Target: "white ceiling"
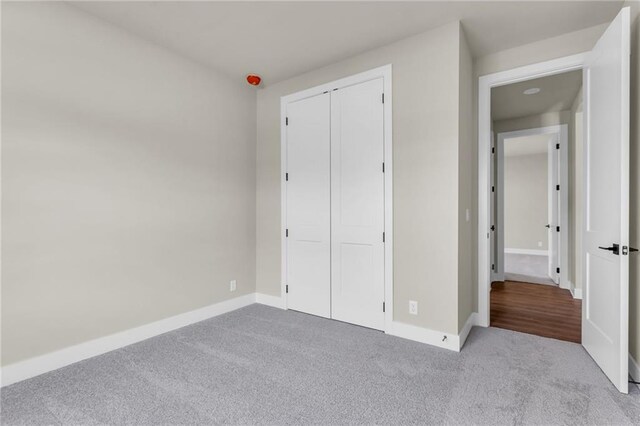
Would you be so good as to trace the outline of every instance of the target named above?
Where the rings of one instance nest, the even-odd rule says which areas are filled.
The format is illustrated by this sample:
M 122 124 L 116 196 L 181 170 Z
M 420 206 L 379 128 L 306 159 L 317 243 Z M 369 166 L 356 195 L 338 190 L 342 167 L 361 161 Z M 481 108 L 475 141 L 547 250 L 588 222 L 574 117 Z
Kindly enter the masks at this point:
M 457 20 L 461 20 L 474 56 L 479 56 L 610 21 L 620 9 L 623 1 L 616 1 L 496 2 L 463 1 L 459 2 L 310 2 L 195 2 L 188 1 L 120 2 L 101 1 L 71 2 L 76 7 L 191 59 L 218 70 L 235 79 L 242 80 L 247 73 L 260 73 L 267 85 Z
M 550 112 L 564 111 L 570 109 L 582 85 L 582 70 L 574 71 L 503 86 L 492 89 L 491 98 L 491 114 L 494 121 L 530 116 Z M 527 88 L 540 88 L 540 93 L 529 95 L 522 94 Z
M 528 155 L 547 153 L 548 151 L 548 145 L 549 139 L 553 136 L 549 135 L 535 135 L 533 136 L 527 136 L 505 139 L 504 144 L 504 157 L 510 157 Z

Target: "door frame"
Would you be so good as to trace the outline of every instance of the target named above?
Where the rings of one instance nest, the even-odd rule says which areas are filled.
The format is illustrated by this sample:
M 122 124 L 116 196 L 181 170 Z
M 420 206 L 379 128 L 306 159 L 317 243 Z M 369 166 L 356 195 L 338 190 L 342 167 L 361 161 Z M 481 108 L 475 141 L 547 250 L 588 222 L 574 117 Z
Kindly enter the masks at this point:
M 490 180 L 491 160 L 491 88 L 575 70 L 583 69 L 587 53 L 581 53 L 569 56 L 516 68 L 479 77 L 478 84 L 478 221 L 477 225 L 478 249 L 477 277 L 478 285 L 478 325 L 488 327 L 490 323 L 489 297 L 491 280 L 490 233 L 491 220 L 490 213 L 490 202 L 491 184 Z
M 385 236 L 384 253 L 384 292 L 385 296 L 384 327 L 385 332 L 391 332 L 393 317 L 393 192 L 392 109 L 392 65 L 388 64 L 383 66 L 323 84 L 281 97 L 280 124 L 281 146 L 281 227 L 280 231 L 281 239 L 281 293 L 282 307 L 288 310 L 288 299 L 286 290 L 287 264 L 286 218 L 287 208 L 286 202 L 287 136 L 286 128 L 287 104 L 314 96 L 379 78 L 383 78 L 384 98 L 383 106 L 384 136 L 384 229 Z
M 540 135 L 549 135 L 556 134 L 560 145 L 559 170 L 560 195 L 558 207 L 559 211 L 560 227 L 558 266 L 560 267 L 559 280 L 559 287 L 565 289 L 570 289 L 568 274 L 570 260 L 569 251 L 569 221 L 568 208 L 569 204 L 568 189 L 569 164 L 568 157 L 568 124 L 563 124 L 498 133 L 496 144 L 497 165 L 496 188 L 497 193 L 496 224 L 495 235 L 498 255 L 496 271 L 492 279 L 499 281 L 504 281 L 504 253 L 505 249 L 504 212 L 504 140 L 510 138 Z M 547 192 L 551 191 L 548 184 Z

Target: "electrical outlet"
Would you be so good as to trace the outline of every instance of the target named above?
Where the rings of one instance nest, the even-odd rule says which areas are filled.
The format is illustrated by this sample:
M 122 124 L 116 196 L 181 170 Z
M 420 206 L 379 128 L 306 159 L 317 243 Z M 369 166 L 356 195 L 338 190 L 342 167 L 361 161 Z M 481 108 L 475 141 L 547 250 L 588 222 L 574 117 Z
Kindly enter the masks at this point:
M 231 280 L 230 283 L 230 292 L 232 292 L 236 291 L 237 285 L 236 280 Z
M 409 301 L 409 313 L 413 315 L 417 315 L 418 313 L 418 302 L 416 301 Z

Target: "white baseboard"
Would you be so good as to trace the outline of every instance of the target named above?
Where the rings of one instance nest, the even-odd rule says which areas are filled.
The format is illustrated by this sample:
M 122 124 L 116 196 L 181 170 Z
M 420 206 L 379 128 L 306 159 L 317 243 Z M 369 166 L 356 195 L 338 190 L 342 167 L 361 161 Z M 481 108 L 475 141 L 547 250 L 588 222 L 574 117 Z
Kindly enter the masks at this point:
M 473 326 L 479 325 L 479 316 L 477 312 L 472 312 L 465 324 L 461 330 L 459 336 L 459 350 L 461 350 Z
M 472 313 L 469 317 L 462 329 L 459 335 L 450 334 L 403 323 L 395 321 L 392 324 L 391 330 L 386 331 L 387 334 L 427 344 L 454 351 L 459 352 L 464 344 L 473 326 L 477 325 L 478 317 L 478 313 Z
M 571 288 L 571 293 L 574 299 L 582 299 L 582 289 L 580 288 Z
M 391 330 L 387 330 L 386 334 L 395 336 L 418 342 L 427 344 L 454 351 L 459 351 L 459 336 L 428 329 L 395 321 L 391 322 Z
M 285 309 L 284 301 L 281 297 L 269 295 L 258 293 L 256 293 L 256 303 L 257 303 L 277 308 L 281 309 Z
M 505 248 L 503 253 L 514 254 L 533 255 L 537 255 L 548 256 L 548 250 L 525 249 L 512 248 Z
M 633 378 L 634 381 L 640 381 L 640 366 L 632 356 L 633 355 L 629 354 L 629 365 L 628 367 L 629 371 L 629 375 Z
M 221 302 L 141 326 L 96 339 L 2 367 L 0 371 L 0 381 L 2 387 L 46 373 L 92 357 L 106 353 L 147 339 L 189 325 L 232 311 L 252 304 L 256 302 L 256 293 L 242 296 Z

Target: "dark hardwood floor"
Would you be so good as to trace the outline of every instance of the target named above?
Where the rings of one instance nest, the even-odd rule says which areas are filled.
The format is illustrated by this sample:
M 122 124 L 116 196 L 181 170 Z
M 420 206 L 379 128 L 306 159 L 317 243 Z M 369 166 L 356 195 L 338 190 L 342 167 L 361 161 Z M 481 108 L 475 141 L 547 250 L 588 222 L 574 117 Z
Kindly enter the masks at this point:
M 581 343 L 581 301 L 572 297 L 570 291 L 553 286 L 506 281 L 507 282 L 493 282 L 490 302 L 491 310 L 490 326 L 573 342 Z

